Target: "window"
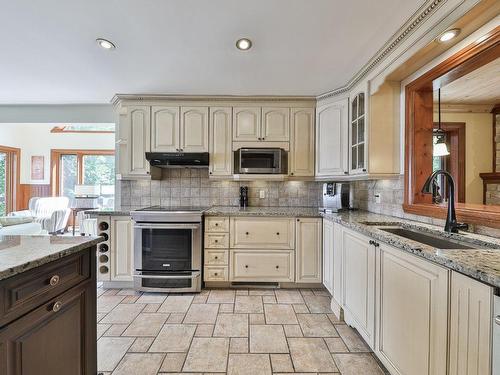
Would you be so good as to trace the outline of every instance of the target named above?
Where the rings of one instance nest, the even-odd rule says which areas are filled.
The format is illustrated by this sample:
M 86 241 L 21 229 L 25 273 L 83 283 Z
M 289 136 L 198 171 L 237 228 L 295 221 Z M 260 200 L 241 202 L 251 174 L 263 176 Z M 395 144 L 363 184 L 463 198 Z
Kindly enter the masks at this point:
M 16 209 L 16 204 L 19 182 L 19 173 L 20 151 L 19 149 L 10 147 L 0 146 L 0 216 L 3 216 Z
M 108 150 L 52 150 L 51 162 L 52 168 L 51 189 L 54 195 L 61 195 L 73 198 L 76 185 L 98 185 L 102 195 L 113 195 L 113 190 L 115 175 L 115 166 L 114 151 Z
M 115 133 L 115 123 L 110 123 L 108 124 L 78 124 L 58 125 L 51 129 L 51 133 Z

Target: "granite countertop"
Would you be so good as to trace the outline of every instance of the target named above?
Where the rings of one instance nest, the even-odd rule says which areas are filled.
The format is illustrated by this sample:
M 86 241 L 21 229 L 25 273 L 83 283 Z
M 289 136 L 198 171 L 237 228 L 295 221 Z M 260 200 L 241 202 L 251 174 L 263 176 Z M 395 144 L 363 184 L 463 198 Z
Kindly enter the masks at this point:
M 243 208 L 232 206 L 214 206 L 203 212 L 207 216 L 271 216 L 294 217 L 321 217 L 321 216 L 317 207 L 249 207 Z
M 129 216 L 131 211 L 142 208 L 144 207 L 127 207 L 123 206 L 125 207 L 108 208 L 94 209 L 85 210 L 85 214 L 93 215 L 98 216 Z
M 340 224 L 370 237 L 448 268 L 459 272 L 500 289 L 500 239 L 470 233 L 456 234 L 444 232 L 442 227 L 404 219 L 361 211 L 355 211 L 332 214 L 322 214 L 323 218 Z M 410 240 L 378 229 L 376 225 L 368 225 L 365 223 L 400 226 L 441 237 L 466 242 L 479 249 L 439 249 Z
M 0 236 L 0 280 L 16 275 L 50 262 L 67 256 L 94 245 L 105 240 L 101 237 L 65 236 L 33 235 L 8 235 L 6 236 Z

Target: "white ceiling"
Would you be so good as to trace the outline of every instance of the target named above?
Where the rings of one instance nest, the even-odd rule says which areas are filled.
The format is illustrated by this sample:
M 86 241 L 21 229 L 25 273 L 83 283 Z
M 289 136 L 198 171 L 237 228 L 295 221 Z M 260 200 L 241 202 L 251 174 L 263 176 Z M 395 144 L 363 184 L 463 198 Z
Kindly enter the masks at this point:
M 230 95 L 317 95 L 344 85 L 425 1 L 418 0 L 143 0 L 0 0 L 0 103 L 107 103 L 115 93 L 219 94 Z M 239 36 L 253 39 L 254 47 L 248 52 L 238 51 L 234 45 Z M 95 42 L 96 37 L 108 38 L 117 45 L 117 50 L 109 52 L 98 48 Z

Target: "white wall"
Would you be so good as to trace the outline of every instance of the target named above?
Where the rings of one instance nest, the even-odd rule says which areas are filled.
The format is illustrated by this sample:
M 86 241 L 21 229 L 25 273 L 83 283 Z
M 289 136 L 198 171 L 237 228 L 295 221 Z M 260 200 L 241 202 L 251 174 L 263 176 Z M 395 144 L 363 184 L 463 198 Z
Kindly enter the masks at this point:
M 106 150 L 114 150 L 115 146 L 115 135 L 111 133 L 98 134 L 94 133 L 85 134 L 79 133 L 50 133 L 50 130 L 56 125 L 61 125 L 60 123 L 56 124 L 38 123 L 0 123 L 0 145 L 19 148 L 21 149 L 21 173 L 20 180 L 21 184 L 50 184 L 50 155 L 51 149 L 73 149 Z M 31 181 L 31 156 L 41 156 L 44 155 L 44 180 Z

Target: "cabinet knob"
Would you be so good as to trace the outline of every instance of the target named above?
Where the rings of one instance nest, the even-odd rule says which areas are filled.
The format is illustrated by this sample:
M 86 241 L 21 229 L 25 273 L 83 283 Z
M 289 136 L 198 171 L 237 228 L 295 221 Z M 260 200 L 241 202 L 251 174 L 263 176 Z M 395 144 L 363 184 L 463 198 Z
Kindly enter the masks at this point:
M 215 222 L 215 226 L 218 226 L 220 224 L 216 223 Z
M 218 259 L 218 256 L 215 256 L 214 259 Z
M 209 172 L 209 174 L 212 174 L 212 172 Z
M 59 312 L 62 307 L 62 302 L 60 301 L 56 301 L 58 302 L 55 302 L 52 308 L 53 313 L 54 312 Z
M 344 171 L 344 174 L 347 175 L 348 173 L 348 171 Z
M 60 279 L 60 276 L 58 275 L 53 275 L 50 279 L 49 283 L 51 286 L 55 286 L 59 283 Z
M 246 235 L 249 235 L 249 232 L 246 232 Z
M 217 238 L 215 241 L 214 239 L 215 243 L 219 243 L 218 242 Z
M 368 171 L 364 168 L 361 170 L 364 172 Z
M 275 234 L 279 236 L 281 234 L 278 232 Z
M 248 265 L 245 265 L 245 268 L 248 268 Z
M 292 176 L 295 174 L 292 172 L 289 174 Z
M 218 276 L 218 275 L 217 271 L 215 274 L 214 272 L 214 276 Z
M 265 140 L 265 137 L 263 137 L 262 140 Z
M 295 220 L 298 222 L 300 222 L 300 219 Z
M 276 265 L 276 269 L 279 269 L 279 265 Z

